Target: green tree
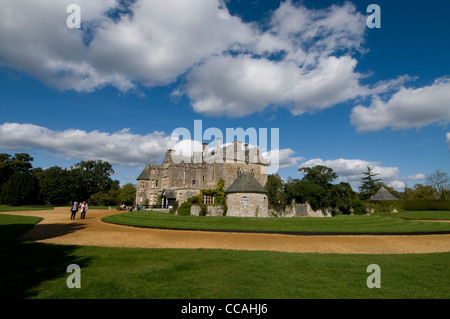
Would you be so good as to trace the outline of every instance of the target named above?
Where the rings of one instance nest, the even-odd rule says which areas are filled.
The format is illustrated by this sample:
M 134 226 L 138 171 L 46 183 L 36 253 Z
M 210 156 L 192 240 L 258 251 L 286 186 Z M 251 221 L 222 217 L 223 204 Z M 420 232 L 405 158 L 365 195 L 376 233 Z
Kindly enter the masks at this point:
M 135 197 L 136 199 L 136 189 L 135 185 L 131 183 L 127 183 L 120 188 L 118 194 L 118 200 L 120 203 L 124 203 L 127 205 L 132 205 L 136 202 Z
M 268 192 L 268 203 L 270 208 L 277 210 L 281 210 L 285 209 L 288 200 L 287 195 L 284 191 L 284 187 L 283 182 L 279 176 L 273 175 L 268 175 L 268 178 L 265 187 Z
M 381 186 L 377 183 L 381 180 L 379 179 L 375 179 L 373 178 L 379 174 L 377 174 L 373 173 L 373 169 L 368 166 L 367 167 L 367 172 L 363 172 L 362 183 L 362 184 L 359 188 L 360 194 L 360 198 L 363 200 L 368 199 L 372 196 L 376 194 L 380 187 Z
M 74 192 L 78 201 L 87 199 L 94 194 L 100 192 L 106 192 L 112 189 L 119 189 L 119 182 L 111 179 L 110 177 L 114 172 L 110 163 L 99 160 L 97 161 L 82 161 L 74 165 L 71 169 L 71 177 L 74 182 Z
M 435 188 L 432 185 L 415 184 L 413 189 L 408 189 L 406 199 L 436 199 L 438 195 L 438 194 Z
M 319 185 L 323 187 L 327 187 L 337 178 L 337 174 L 332 169 L 321 165 L 316 165 L 318 166 L 301 168 L 297 170 L 305 175 L 302 180 L 311 183 Z
M 0 153 L 0 186 L 7 182 L 11 176 L 15 173 L 20 173 L 29 172 L 32 168 L 32 164 L 33 158 L 29 154 L 25 153 L 17 153 L 13 156 L 5 153 Z
M 322 208 L 329 207 L 329 202 L 327 196 L 327 190 L 320 185 L 303 180 L 299 181 L 300 180 L 296 179 L 288 182 L 285 186 L 286 195 L 290 201 L 294 198 L 297 203 L 304 203 L 309 202 L 312 209 L 316 210 Z
M 76 197 L 74 190 L 74 181 L 69 170 L 56 166 L 47 169 L 38 174 L 39 185 L 40 189 L 40 196 L 46 203 L 54 205 L 63 205 L 67 204 Z
M 354 192 L 350 184 L 345 182 L 341 182 L 341 183 L 331 186 L 327 194 L 330 205 L 333 209 L 334 213 L 350 214 L 352 207 L 354 210 L 355 202 L 359 200 L 357 192 Z
M 2 200 L 5 204 L 15 206 L 26 204 L 33 204 L 37 203 L 39 192 L 39 185 L 37 180 L 35 176 L 30 173 L 26 172 L 16 172 L 2 185 L 1 190 Z

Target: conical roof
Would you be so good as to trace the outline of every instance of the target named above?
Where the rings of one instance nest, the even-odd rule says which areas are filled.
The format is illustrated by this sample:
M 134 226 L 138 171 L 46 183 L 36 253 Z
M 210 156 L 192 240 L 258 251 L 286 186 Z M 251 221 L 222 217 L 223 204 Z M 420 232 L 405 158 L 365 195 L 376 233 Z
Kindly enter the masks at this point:
M 150 180 L 150 178 L 151 168 L 149 164 L 147 164 L 144 169 L 141 173 L 137 179 L 138 180 Z
M 374 201 L 377 200 L 399 200 L 387 190 L 383 187 L 381 187 L 378 192 L 374 195 L 370 197 L 370 200 Z
M 230 186 L 230 187 L 225 190 L 225 193 L 267 193 L 267 190 L 249 173 L 247 172 L 243 172 Z

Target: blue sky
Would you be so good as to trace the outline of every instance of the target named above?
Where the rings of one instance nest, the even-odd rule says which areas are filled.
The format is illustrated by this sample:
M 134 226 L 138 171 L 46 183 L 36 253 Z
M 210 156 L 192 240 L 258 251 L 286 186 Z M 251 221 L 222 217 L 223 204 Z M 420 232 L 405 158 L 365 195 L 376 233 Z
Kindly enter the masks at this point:
M 29 152 L 34 158 L 34 167 L 70 166 L 82 160 L 101 159 L 111 162 L 116 173 L 114 177 L 123 183 L 134 182 L 147 161 L 161 161 L 174 129 L 183 127 L 194 133 L 194 120 L 202 120 L 203 131 L 215 126 L 225 134 L 227 128 L 279 129 L 279 146 L 267 149 L 279 155 L 281 177 L 300 177 L 297 168 L 321 164 L 332 167 L 340 177 L 339 181 L 348 181 L 356 188 L 367 165 L 371 166 L 384 182 L 397 188 L 424 182 L 424 177 L 438 169 L 450 173 L 450 27 L 450 3 L 441 0 L 419 1 L 221 1 L 217 0 L 173 1 L 50 1 L 5 0 L 0 14 L 0 153 Z M 68 28 L 66 7 L 72 3 L 78 4 L 81 10 L 81 28 Z M 381 28 L 367 28 L 368 4 L 377 4 L 381 9 Z

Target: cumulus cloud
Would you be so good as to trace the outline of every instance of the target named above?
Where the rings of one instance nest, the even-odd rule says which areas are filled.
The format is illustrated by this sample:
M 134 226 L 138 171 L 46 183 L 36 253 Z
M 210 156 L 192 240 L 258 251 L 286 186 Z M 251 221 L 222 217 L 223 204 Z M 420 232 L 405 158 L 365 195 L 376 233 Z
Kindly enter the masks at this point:
M 304 160 L 304 157 L 293 156 L 295 151 L 289 148 L 284 149 L 277 149 L 271 150 L 267 152 L 262 152 L 262 156 L 268 160 L 269 164 L 268 170 L 268 174 L 275 174 L 280 169 L 286 168 L 298 165 L 299 161 Z
M 405 187 L 405 181 L 412 181 L 424 179 L 425 175 L 421 173 L 409 176 L 400 176 L 400 171 L 398 167 L 383 167 L 381 162 L 373 161 L 369 161 L 358 159 L 345 159 L 325 160 L 318 158 L 301 163 L 300 167 L 312 167 L 318 165 L 320 165 L 332 168 L 334 172 L 338 175 L 338 181 L 343 182 L 347 182 L 356 187 L 360 186 L 364 171 L 367 172 L 367 166 L 372 169 L 373 173 L 378 174 L 375 178 L 379 179 L 388 185 L 397 189 L 401 189 Z
M 245 23 L 238 17 L 231 15 L 222 0 L 114 1 L 95 1 L 81 0 L 77 2 L 81 9 L 81 29 L 69 29 L 66 25 L 68 0 L 17 1 L 5 0 L 5 10 L 0 10 L 0 36 L 3 44 L 0 48 L 0 65 L 23 71 L 58 89 L 88 92 L 107 86 L 113 86 L 124 92 L 137 89 L 142 85 L 148 87 L 173 83 L 184 77 L 184 86 L 176 89 L 173 95 L 187 94 L 195 111 L 211 115 L 242 116 L 265 109 L 271 105 L 286 107 L 295 115 L 329 107 L 367 93 L 367 89 L 359 85 L 360 75 L 355 71 L 356 61 L 352 56 L 353 51 L 363 51 L 365 29 L 365 18 L 351 3 L 315 10 L 287 1 L 274 11 L 265 29 L 251 23 Z
M 342 102 L 368 94 L 371 90 L 359 84 L 360 74 L 355 71 L 357 62 L 351 55 L 354 50 L 363 51 L 362 46 L 364 39 L 364 17 L 356 11 L 354 5 L 347 3 L 342 6 L 334 6 L 321 10 L 311 10 L 288 1 L 283 3 L 272 15 L 268 30 L 264 32 L 253 30 L 254 39 L 245 46 L 246 50 L 232 55 L 225 53 L 215 56 L 194 67 L 187 76 L 185 91 L 191 100 L 195 111 L 209 115 L 237 117 L 261 111 L 271 106 L 288 108 L 292 114 L 297 115 L 330 107 Z
M 155 132 L 144 135 L 132 134 L 128 128 L 112 133 L 96 131 L 87 132 L 82 130 L 74 129 L 69 129 L 62 131 L 51 130 L 47 128 L 31 124 L 5 123 L 0 126 L 0 148 L 12 150 L 36 149 L 49 151 L 57 156 L 69 159 L 92 160 L 103 160 L 115 164 L 127 166 L 133 166 L 142 164 L 149 160 L 159 160 L 165 153 L 166 149 L 175 143 L 171 137 L 161 132 Z
M 211 115 L 227 115 L 231 117 L 239 117 L 263 110 L 270 105 L 275 105 L 288 108 L 295 115 L 326 108 L 356 97 L 361 93 L 358 81 L 359 76 L 353 72 L 357 61 L 347 56 L 342 58 L 330 57 L 321 59 L 315 69 L 308 72 L 297 67 L 293 62 L 283 61 L 272 61 L 264 59 L 255 59 L 248 55 L 233 56 L 221 56 L 212 58 L 188 74 L 186 91 L 192 101 L 192 105 L 195 111 Z
M 0 48 L 0 63 L 4 66 L 15 68 L 35 76 L 49 85 L 64 90 L 71 89 L 82 92 L 91 91 L 107 85 L 113 86 L 122 91 L 129 91 L 138 85 L 151 86 L 170 83 L 195 64 L 211 55 L 227 49 L 236 43 L 248 41 L 250 27 L 242 23 L 239 18 L 231 16 L 225 6 L 219 1 L 202 0 L 132 1 L 95 1 L 81 0 L 77 2 L 81 9 L 81 29 L 69 29 L 66 24 L 66 20 L 69 15 L 65 10 L 72 1 L 43 0 L 38 2 L 29 0 L 19 1 L 5 0 L 3 4 L 4 10 L 0 10 L 0 36 L 3 44 Z
M 351 122 L 356 127 L 359 132 L 377 131 L 389 127 L 396 130 L 406 129 L 425 126 L 434 123 L 446 123 L 450 122 L 450 78 L 443 78 L 435 81 L 432 85 L 418 88 L 409 88 L 403 87 L 386 101 L 383 101 L 380 97 L 375 96 L 370 106 L 366 107 L 359 105 L 353 108 L 351 115 Z

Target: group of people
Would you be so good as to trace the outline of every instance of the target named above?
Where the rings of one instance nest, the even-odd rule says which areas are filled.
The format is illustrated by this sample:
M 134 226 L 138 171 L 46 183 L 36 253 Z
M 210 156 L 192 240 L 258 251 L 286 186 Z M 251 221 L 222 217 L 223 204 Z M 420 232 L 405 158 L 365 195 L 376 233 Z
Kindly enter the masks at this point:
M 88 205 L 85 201 L 79 204 L 78 202 L 74 202 L 71 207 L 71 220 L 74 220 L 77 212 L 78 212 L 79 208 L 81 212 L 81 219 L 85 219 L 85 216 L 88 209 Z

